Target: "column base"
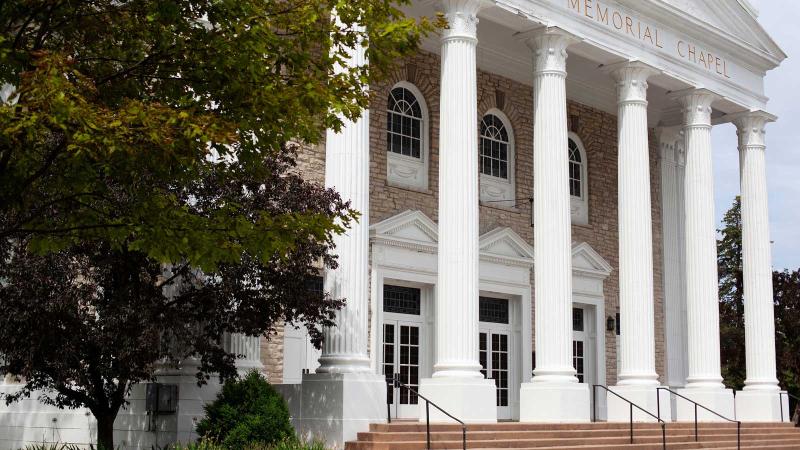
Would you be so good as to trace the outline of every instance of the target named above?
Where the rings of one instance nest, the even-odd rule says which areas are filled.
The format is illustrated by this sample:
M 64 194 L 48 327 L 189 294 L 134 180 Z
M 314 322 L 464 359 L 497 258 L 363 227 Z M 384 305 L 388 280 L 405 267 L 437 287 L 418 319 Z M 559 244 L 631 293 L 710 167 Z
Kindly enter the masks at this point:
M 672 417 L 669 392 L 657 390 L 658 386 L 621 385 L 608 387 L 610 390 L 639 406 L 652 414 L 651 416 L 634 407 L 633 412 L 633 421 L 638 422 L 657 422 L 656 416 L 665 421 L 670 421 Z M 631 413 L 630 404 L 611 393 L 607 393 L 607 422 L 629 422 Z
M 745 390 L 736 392 L 735 398 L 736 414 L 736 419 L 745 422 L 781 422 L 781 400 L 778 390 Z M 783 410 L 785 421 L 789 411 Z
M 731 389 L 721 388 L 684 388 L 676 390 L 676 392 L 700 404 L 729 419 L 735 419 L 735 410 L 733 392 Z M 694 422 L 694 404 L 679 397 L 675 400 L 677 412 L 676 417 L 679 422 Z M 727 422 L 726 420 L 702 408 L 698 407 L 697 412 L 698 421 L 707 422 Z
M 535 382 L 523 383 L 520 389 L 520 422 L 561 423 L 582 423 L 591 421 L 591 409 L 589 385 L 581 383 L 551 383 Z
M 494 380 L 479 378 L 440 377 L 420 380 L 419 392 L 453 416 L 467 423 L 497 423 L 496 388 Z M 430 422 L 454 423 L 456 422 L 431 405 L 430 410 Z M 425 403 L 421 398 L 419 402 L 420 414 L 420 421 L 424 422 L 426 418 Z
M 336 374 L 324 373 L 303 375 L 301 384 L 275 385 L 287 401 L 294 426 L 300 436 L 318 438 L 325 442 L 327 448 L 344 448 L 345 442 L 356 440 L 358 432 L 367 431 L 370 423 L 384 423 L 387 419 L 387 390 L 386 381 L 383 376 L 370 373 L 342 373 Z

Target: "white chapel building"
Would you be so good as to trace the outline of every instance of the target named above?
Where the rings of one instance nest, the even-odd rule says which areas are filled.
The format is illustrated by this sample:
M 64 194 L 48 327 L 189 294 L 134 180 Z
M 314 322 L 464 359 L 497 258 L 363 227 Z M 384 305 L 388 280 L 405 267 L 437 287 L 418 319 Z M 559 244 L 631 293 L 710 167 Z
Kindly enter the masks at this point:
M 450 27 L 425 39 L 419 53 L 400 62 L 390 78 L 370 85 L 370 109 L 337 133 L 329 131 L 323 144 L 301 150 L 298 166 L 305 176 L 335 189 L 362 214 L 360 222 L 336 239 L 339 268 L 321 275 L 317 288 L 347 299 L 334 328 L 326 329 L 323 350 L 315 351 L 304 332 L 289 325 L 270 339 L 232 337 L 231 344 L 246 355 L 241 367 L 259 367 L 286 397 L 296 427 L 339 446 L 386 417 L 425 420 L 424 402 L 411 391 L 386 384 L 393 376 L 468 424 L 500 422 L 590 422 L 595 410 L 601 420 L 628 422 L 629 405 L 594 385 L 600 385 L 671 421 L 692 421 L 693 405 L 658 387 L 667 387 L 727 417 L 753 422 L 778 422 L 787 406 L 777 381 L 767 197 L 765 127 L 774 120 L 764 93 L 764 76 L 787 57 L 758 22 L 758 13 L 747 0 L 414 0 L 405 12 L 416 17 L 444 12 Z M 735 393 L 724 386 L 721 371 L 712 150 L 739 160 L 743 227 L 747 377 L 745 390 Z M 199 393 L 188 372 L 172 432 L 185 438 L 213 392 Z M 711 149 L 711 127 L 729 122 L 736 125 L 739 149 Z M 368 64 L 362 51 L 354 51 L 351 64 Z M 145 422 L 128 419 L 122 428 L 131 431 Z M 431 421 L 451 420 L 431 407 Z M 0 410 L 0 440 L 15 427 L 3 427 Z M 702 420 L 719 420 L 710 413 L 701 412 Z

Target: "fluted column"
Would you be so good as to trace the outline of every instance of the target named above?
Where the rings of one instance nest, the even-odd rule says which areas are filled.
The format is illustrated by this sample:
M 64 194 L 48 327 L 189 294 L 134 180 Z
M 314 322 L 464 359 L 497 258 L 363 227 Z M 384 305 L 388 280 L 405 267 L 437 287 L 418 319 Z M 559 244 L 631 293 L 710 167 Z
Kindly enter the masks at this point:
M 433 377 L 455 377 L 482 378 L 478 357 L 479 239 L 479 216 L 477 87 L 476 78 L 477 13 L 483 2 L 474 0 L 448 0 L 443 2 L 450 29 L 443 30 L 441 53 L 441 85 L 439 158 L 438 269 L 436 321 L 437 357 Z
M 252 370 L 260 371 L 263 367 L 260 358 L 260 336 L 249 336 L 238 333 L 224 335 L 224 347 L 227 351 L 236 355 L 236 367 L 238 372 L 242 375 Z
M 578 382 L 572 360 L 572 264 L 570 199 L 568 185 L 568 139 L 565 83 L 566 71 L 567 47 L 577 40 L 571 35 L 555 27 L 543 27 L 520 35 L 531 50 L 533 58 L 533 180 L 535 340 L 536 362 L 531 382 L 522 384 L 520 390 L 520 422 L 588 422 L 590 405 L 588 385 Z
M 684 131 L 686 142 L 685 199 L 686 267 L 688 344 L 689 350 L 687 388 L 723 388 L 720 366 L 720 352 L 716 232 L 714 213 L 714 189 L 711 140 L 711 104 L 717 96 L 703 89 L 694 89 L 677 97 L 684 110 Z
M 533 51 L 534 70 L 533 75 L 534 126 L 533 135 L 534 159 L 533 165 L 534 271 L 536 365 L 532 382 L 577 382 L 572 361 L 572 274 L 570 194 L 568 188 L 568 170 L 566 94 L 565 90 L 567 46 L 575 41 L 569 34 L 554 28 L 542 28 L 530 37 L 526 42 Z
M 433 376 L 420 382 L 420 392 L 454 416 L 469 422 L 495 422 L 497 418 L 495 383 L 483 377 L 478 357 L 479 253 L 479 216 L 477 88 L 476 79 L 477 13 L 484 4 L 484 0 L 443 0 L 443 6 L 449 27 L 443 31 L 441 42 L 440 135 L 439 143 L 438 270 L 436 297 L 436 359 Z M 440 412 L 431 408 L 431 421 L 453 421 Z M 420 421 L 427 420 L 424 406 L 420 411 Z
M 370 366 L 367 349 L 369 293 L 368 285 L 369 211 L 369 109 L 364 109 L 360 118 L 355 121 L 344 119 L 340 132 L 329 129 L 326 134 L 325 186 L 336 190 L 344 200 L 349 201 L 352 208 L 360 212 L 361 216 L 344 234 L 334 236 L 335 252 L 338 257 L 338 268 L 326 270 L 324 276 L 324 290 L 335 298 L 346 298 L 346 305 L 336 313 L 336 327 L 325 328 L 322 353 L 316 373 L 341 373 L 370 372 Z M 349 65 L 353 67 L 367 64 L 365 49 L 358 44 L 350 53 Z
M 745 113 L 734 121 L 737 128 L 740 160 L 741 216 L 742 232 L 746 369 L 745 390 L 755 390 L 778 391 L 778 381 L 776 377 L 776 364 L 772 274 L 765 157 L 766 146 L 764 137 L 766 123 L 775 119 L 771 115 L 762 112 Z
M 607 68 L 617 83 L 618 103 L 618 209 L 619 231 L 619 300 L 621 325 L 620 346 L 620 366 L 618 370 L 618 385 L 658 385 L 658 377 L 655 370 L 654 308 L 650 166 L 647 118 L 647 78 L 656 73 L 655 69 L 638 62 L 625 62 Z

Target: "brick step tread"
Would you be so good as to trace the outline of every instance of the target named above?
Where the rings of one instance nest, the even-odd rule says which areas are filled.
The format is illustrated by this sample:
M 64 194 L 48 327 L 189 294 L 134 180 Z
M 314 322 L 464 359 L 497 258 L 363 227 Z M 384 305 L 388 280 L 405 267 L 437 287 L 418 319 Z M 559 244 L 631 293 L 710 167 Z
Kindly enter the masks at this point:
M 467 447 L 471 449 L 476 448 L 512 448 L 516 450 L 522 448 L 549 449 L 582 448 L 637 448 L 636 445 L 648 446 L 655 445 L 660 448 L 662 441 L 660 437 L 649 437 L 637 438 L 632 446 L 626 437 L 592 439 L 592 444 L 586 444 L 586 439 L 554 440 L 550 439 L 534 440 L 468 440 Z M 716 437 L 712 440 L 703 440 L 695 442 L 693 436 L 687 436 L 679 439 L 675 438 L 667 439 L 668 448 L 716 448 L 722 446 L 736 446 L 736 436 Z M 426 441 L 418 441 L 375 442 L 361 441 L 347 443 L 346 447 L 350 449 L 366 449 L 370 448 L 389 449 L 415 449 L 426 448 Z M 742 441 L 743 446 L 793 444 L 800 448 L 800 436 L 790 438 L 764 438 Z M 461 440 L 453 440 L 449 441 L 431 441 L 431 447 L 437 449 L 461 448 Z
M 571 445 L 516 447 L 491 445 L 497 442 L 468 442 L 468 448 L 472 450 L 481 449 L 493 449 L 514 448 L 514 450 L 614 450 L 618 449 L 641 450 L 662 450 L 662 444 L 659 439 L 657 442 L 637 443 L 632 444 L 626 443 L 614 443 Z M 737 448 L 735 439 L 730 440 L 699 442 L 690 441 L 686 442 L 667 442 L 667 448 L 671 450 L 690 450 L 712 448 L 718 450 L 732 450 Z M 377 445 L 363 442 L 348 442 L 346 446 L 347 450 L 377 449 L 388 450 L 424 449 L 427 443 L 411 442 L 381 443 Z M 741 449 L 800 449 L 800 438 L 794 439 L 768 439 L 751 442 L 743 442 Z M 456 442 L 447 442 L 446 447 L 442 441 L 431 446 L 438 450 L 451 449 L 456 450 L 461 449 L 461 441 Z
M 530 431 L 541 430 L 564 430 L 569 429 L 576 430 L 599 429 L 629 429 L 629 423 L 610 423 L 606 422 L 584 423 L 559 423 L 553 424 L 509 422 L 500 422 L 488 424 L 467 424 L 468 431 L 498 430 L 526 430 Z M 394 431 L 425 431 L 426 423 L 416 422 L 402 422 L 404 423 L 380 424 L 370 424 L 370 431 L 379 432 Z M 789 423 L 742 423 L 742 429 L 763 428 L 794 428 L 793 424 Z M 697 424 L 700 429 L 709 428 L 736 428 L 736 423 L 712 422 L 705 422 Z M 460 431 L 462 426 L 458 424 L 431 424 L 431 431 Z M 690 422 L 667 422 L 667 429 L 694 428 L 694 424 Z M 655 428 L 660 429 L 660 423 L 634 423 L 634 429 L 640 429 Z
M 609 437 L 622 437 L 629 436 L 628 432 L 623 433 L 619 430 L 567 430 L 555 431 L 538 430 L 534 431 L 484 431 L 468 432 L 468 440 L 513 439 L 572 439 L 581 438 L 585 439 Z M 358 440 L 372 442 L 409 441 L 424 441 L 427 437 L 426 432 L 358 432 Z M 800 438 L 800 431 L 788 430 L 781 428 L 774 429 L 742 430 L 741 439 L 748 439 L 766 437 L 795 437 Z M 462 433 L 454 431 L 452 432 L 431 432 L 431 439 L 435 441 L 457 440 L 461 439 Z M 736 436 L 736 429 L 732 430 L 702 430 L 699 434 L 699 438 L 704 439 L 715 436 Z M 634 430 L 634 437 L 640 437 L 652 436 L 661 437 L 661 429 Z M 693 430 L 680 429 L 676 430 L 666 429 L 667 437 L 688 436 L 694 437 Z

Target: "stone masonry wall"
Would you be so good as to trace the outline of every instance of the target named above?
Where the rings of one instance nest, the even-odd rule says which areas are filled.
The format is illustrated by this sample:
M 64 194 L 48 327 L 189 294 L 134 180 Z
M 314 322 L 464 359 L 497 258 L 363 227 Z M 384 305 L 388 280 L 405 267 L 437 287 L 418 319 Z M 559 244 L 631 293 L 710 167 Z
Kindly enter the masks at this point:
M 409 209 L 422 211 L 434 220 L 438 220 L 438 163 L 440 62 L 437 55 L 421 52 L 400 64 L 388 79 L 371 85 L 373 97 L 370 104 L 370 171 L 370 222 L 375 223 Z M 615 269 L 603 284 L 607 315 L 613 317 L 618 311 L 617 138 L 617 116 L 568 100 L 569 127 L 581 138 L 586 151 L 588 163 L 589 225 L 572 225 L 572 242 L 587 242 Z M 503 111 L 511 122 L 515 144 L 515 174 L 516 204 L 512 209 L 482 204 L 480 208 L 480 232 L 484 233 L 500 226 L 509 226 L 528 242 L 532 243 L 531 211 L 533 150 L 532 87 L 486 72 L 478 71 L 478 118 L 493 107 Z M 429 176 L 428 190 L 423 192 L 387 185 L 386 99 L 391 88 L 399 81 L 407 81 L 415 85 L 423 94 L 429 113 Z M 650 131 L 650 170 L 652 203 L 656 354 L 656 368 L 663 381 L 665 371 L 661 212 L 658 150 L 655 135 Z M 298 169 L 311 180 L 322 182 L 324 178 L 324 144 L 305 148 L 298 155 Z M 606 333 L 606 369 L 607 385 L 616 384 L 616 333 L 599 330 Z M 270 355 L 282 346 L 264 343 L 262 347 L 262 358 L 272 382 L 278 382 L 281 374 L 272 367 L 281 364 L 281 355 Z M 280 334 L 272 340 L 283 339 Z

